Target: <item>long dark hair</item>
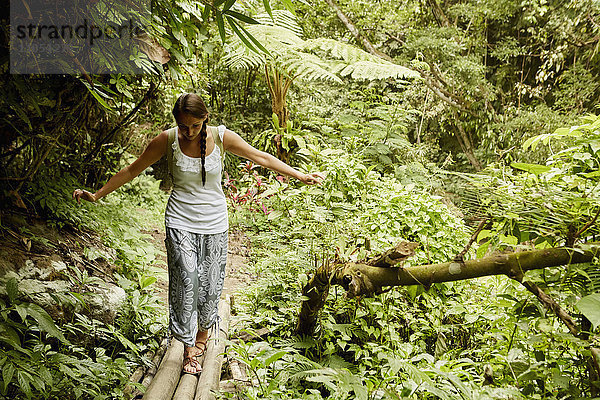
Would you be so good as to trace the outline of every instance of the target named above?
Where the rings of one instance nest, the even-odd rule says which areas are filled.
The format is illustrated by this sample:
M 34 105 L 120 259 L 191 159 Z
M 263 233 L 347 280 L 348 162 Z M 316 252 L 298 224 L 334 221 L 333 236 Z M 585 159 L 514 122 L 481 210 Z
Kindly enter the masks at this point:
M 201 166 L 202 166 L 201 173 L 203 186 L 205 185 L 206 173 L 205 166 L 206 144 L 208 118 L 209 112 L 204 102 L 201 97 L 193 93 L 187 93 L 180 95 L 175 104 L 172 113 L 175 119 L 182 114 L 188 114 L 200 119 L 207 117 L 204 121 L 200 134 Z

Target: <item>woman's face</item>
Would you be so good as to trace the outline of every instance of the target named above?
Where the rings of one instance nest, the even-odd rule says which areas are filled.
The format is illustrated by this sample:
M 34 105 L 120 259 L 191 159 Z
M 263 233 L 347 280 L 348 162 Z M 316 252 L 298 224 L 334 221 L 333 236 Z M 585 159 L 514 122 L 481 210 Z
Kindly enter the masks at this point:
M 181 113 L 183 114 L 179 114 L 176 120 L 179 130 L 186 139 L 191 140 L 195 140 L 199 135 L 203 124 L 207 117 L 202 118 L 198 118 L 189 114 Z

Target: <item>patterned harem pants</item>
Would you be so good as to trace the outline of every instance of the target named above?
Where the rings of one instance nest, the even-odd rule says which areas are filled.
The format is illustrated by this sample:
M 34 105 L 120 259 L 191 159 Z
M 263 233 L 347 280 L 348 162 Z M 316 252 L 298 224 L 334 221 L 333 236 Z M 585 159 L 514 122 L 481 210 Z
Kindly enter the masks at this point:
M 224 283 L 227 254 L 228 236 L 227 232 L 216 234 L 198 234 L 167 227 L 165 244 L 167 249 L 169 284 L 169 328 L 172 335 L 186 345 L 190 347 L 195 345 L 196 334 L 198 330 L 207 330 L 216 326 L 218 315 L 218 305 Z

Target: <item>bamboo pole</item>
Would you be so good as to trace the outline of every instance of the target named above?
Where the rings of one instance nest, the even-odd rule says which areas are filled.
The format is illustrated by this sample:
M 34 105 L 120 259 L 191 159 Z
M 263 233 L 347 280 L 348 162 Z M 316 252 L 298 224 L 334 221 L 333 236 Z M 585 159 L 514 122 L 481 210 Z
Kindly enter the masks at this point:
M 172 398 L 174 400 L 192 400 L 194 399 L 198 382 L 198 376 L 191 374 L 183 374 L 180 380 L 175 393 Z
M 143 397 L 143 400 L 162 400 L 171 399 L 179 381 L 183 360 L 183 355 L 184 347 L 182 343 L 173 338 L 171 344 L 162 361 L 155 376 L 148 387 Z
M 208 347 L 206 351 L 203 371 L 198 381 L 196 392 L 195 400 L 213 400 L 217 397 L 211 392 L 219 390 L 219 385 L 221 374 L 221 368 L 223 363 L 226 341 L 228 334 L 230 319 L 230 299 L 228 295 L 225 300 L 220 303 L 219 312 L 220 321 L 219 326 L 219 331 L 216 339 L 209 340 Z

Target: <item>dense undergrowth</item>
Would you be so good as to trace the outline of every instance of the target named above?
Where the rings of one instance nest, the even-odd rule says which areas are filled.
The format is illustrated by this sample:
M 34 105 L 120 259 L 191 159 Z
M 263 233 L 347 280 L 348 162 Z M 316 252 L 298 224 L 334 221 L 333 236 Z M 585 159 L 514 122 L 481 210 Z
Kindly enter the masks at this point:
M 228 181 L 233 223 L 247 230 L 252 241 L 254 265 L 261 278 L 242 298 L 242 328 L 268 327 L 272 332 L 265 341 L 233 345 L 230 355 L 244 361 L 256 386 L 232 397 L 247 399 L 279 398 L 340 399 L 564 399 L 589 398 L 589 343 L 569 333 L 565 327 L 517 282 L 503 276 L 418 287 L 395 288 L 373 299 L 346 300 L 341 288 L 332 288 L 314 337 L 293 336 L 303 287 L 311 270 L 326 260 L 361 260 L 370 252 L 383 251 L 402 239 L 420 242 L 419 251 L 406 265 L 449 261 L 464 247 L 473 228 L 466 227 L 457 208 L 446 206 L 433 185 L 418 184 L 402 185 L 397 178 L 381 175 L 344 149 L 315 152 L 313 168 L 329 174 L 322 187 L 299 186 L 259 174 L 246 163 L 239 179 Z M 597 208 L 596 177 L 598 168 L 597 117 L 585 119 L 583 125 L 528 141 L 525 145 L 553 139 L 558 147 L 565 134 L 572 137 L 543 165 L 517 163 L 489 168 L 483 175 L 460 177 L 471 180 L 470 195 L 478 187 L 478 204 L 465 193 L 462 212 L 476 214 L 484 207 L 492 223 L 478 236 L 482 244 L 470 257 L 482 257 L 489 251 L 511 251 L 517 248 L 543 247 L 559 245 L 566 235 L 565 221 L 579 221 Z M 583 266 L 528 273 L 526 278 L 536 282 L 570 312 L 582 318 L 583 296 L 597 291 L 597 265 Z M 568 206 L 577 198 L 578 208 Z
M 369 158 L 352 155 L 353 141 L 347 141 L 347 147 L 328 149 L 308 140 L 303 150 L 307 169 L 327 172 L 323 185 L 309 187 L 268 174 L 246 162 L 225 179 L 232 226 L 244 229 L 252 241 L 252 265 L 260 279 L 239 297 L 238 326 L 248 330 L 267 326 L 272 333 L 263 341 L 232 344 L 228 354 L 243 361 L 256 385 L 229 397 L 248 399 L 436 399 L 584 399 L 590 391 L 587 360 L 589 343 L 568 333 L 558 320 L 516 282 L 502 276 L 422 287 L 394 288 L 374 298 L 347 300 L 341 288 L 333 288 L 313 337 L 294 336 L 302 288 L 313 268 L 326 260 L 357 260 L 386 249 L 402 239 L 421 243 L 416 255 L 406 263 L 412 265 L 448 261 L 464 248 L 473 228 L 466 225 L 463 214 L 474 211 L 466 195 L 460 210 L 446 198 L 440 184 L 448 175 L 415 164 L 386 175 L 369 166 Z M 51 224 L 67 230 L 70 226 L 101 232 L 105 243 L 117 251 L 118 283 L 128 294 L 127 305 L 114 324 L 105 324 L 81 314 L 54 323 L 45 312 L 29 302 L 14 280 L 6 283 L 9 300 L 2 309 L 2 394 L 8 398 L 120 398 L 132 367 L 148 361 L 141 354 L 156 347 L 165 332 L 165 311 L 160 312 L 151 288 L 156 279 L 152 263 L 157 251 L 140 231 L 160 222 L 166 198 L 155 179 L 146 174 L 96 204 L 76 205 L 69 197 L 77 182 L 66 174 L 47 177 L 30 185 L 26 197 Z M 548 246 L 558 244 L 564 233 L 558 224 L 534 225 L 535 218 L 553 220 L 554 214 L 538 215 L 530 211 L 536 190 L 560 189 L 564 196 L 554 195 L 552 209 L 564 209 L 564 203 L 578 197 L 579 215 L 589 215 L 596 203 L 595 185 L 598 151 L 592 125 L 598 121 L 592 117 L 583 126 L 569 130 L 575 138 L 545 165 L 521 164 L 491 168 L 475 182 L 495 223 L 479 235 L 483 245 L 468 254 L 477 258 L 492 250 L 508 251 L 519 246 Z M 581 297 L 597 291 L 597 265 L 532 273 L 528 275 L 576 316 Z M 517 200 L 508 210 L 499 206 L 526 193 L 530 201 L 522 211 Z M 79 271 L 78 282 L 82 289 L 98 283 L 95 278 Z M 81 302 L 76 290 L 60 296 L 59 301 Z M 537 139 L 561 139 L 559 134 Z
M 50 229 L 81 229 L 99 235 L 106 246 L 116 250 L 116 256 L 110 261 L 116 265 L 118 271 L 112 275 L 116 284 L 125 290 L 126 300 L 113 323 L 107 323 L 91 317 L 84 295 L 93 296 L 91 287 L 104 285 L 104 276 L 98 277 L 96 273 L 70 264 L 60 277 L 71 282 L 70 289 L 53 295 L 60 308 L 80 312 L 65 312 L 63 317 L 53 319 L 40 307 L 30 302 L 30 293 L 19 291 L 19 282 L 14 278 L 4 282 L 8 299 L 0 302 L 0 366 L 2 370 L 1 396 L 8 399 L 107 399 L 124 398 L 124 390 L 134 367 L 151 362 L 144 356 L 149 350 L 155 350 L 166 333 L 166 314 L 152 288 L 160 269 L 151 266 L 158 251 L 142 231 L 154 228 L 164 209 L 165 195 L 159 188 L 159 182 L 147 175 L 142 176 L 97 204 L 84 203 L 78 206 L 71 198 L 72 188 L 80 185 L 69 174 L 45 175 L 28 186 L 27 197 L 38 213 L 45 216 Z M 34 235 L 23 226 L 21 232 L 26 237 L 49 247 L 50 252 L 57 252 L 56 246 L 41 235 Z M 79 246 L 87 259 L 94 260 L 97 256 L 82 236 Z

